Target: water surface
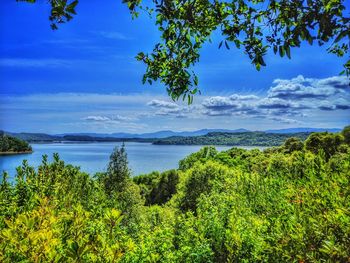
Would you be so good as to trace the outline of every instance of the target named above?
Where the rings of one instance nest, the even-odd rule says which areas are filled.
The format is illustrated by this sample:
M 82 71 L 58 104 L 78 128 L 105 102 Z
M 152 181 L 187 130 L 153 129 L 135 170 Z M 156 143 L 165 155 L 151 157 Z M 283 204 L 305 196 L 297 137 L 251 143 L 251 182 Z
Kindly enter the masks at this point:
M 70 164 L 81 167 L 81 170 L 93 174 L 107 169 L 109 157 L 114 147 L 122 145 L 118 142 L 109 142 L 85 143 L 61 143 L 39 144 L 31 144 L 34 152 L 31 154 L 11 155 L 7 156 L 0 156 L 0 172 L 7 171 L 12 178 L 15 174 L 15 168 L 21 164 L 23 160 L 28 160 L 29 164 L 37 168 L 40 164 L 42 159 L 42 155 L 47 154 L 51 162 L 53 153 L 59 153 L 61 159 Z M 202 146 L 192 145 L 188 146 L 184 145 L 155 145 L 148 143 L 127 142 L 125 144 L 130 167 L 133 175 L 148 173 L 155 170 L 160 171 L 164 171 L 169 169 L 178 168 L 178 162 L 188 155 L 199 150 Z M 217 151 L 226 150 L 232 148 L 229 146 L 217 146 Z M 258 147 L 241 147 L 249 149 Z

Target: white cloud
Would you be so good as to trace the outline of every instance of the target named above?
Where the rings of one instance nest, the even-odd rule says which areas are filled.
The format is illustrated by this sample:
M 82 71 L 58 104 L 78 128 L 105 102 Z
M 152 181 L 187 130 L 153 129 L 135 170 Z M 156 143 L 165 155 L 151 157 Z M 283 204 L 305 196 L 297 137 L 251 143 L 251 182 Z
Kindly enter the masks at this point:
M 128 116 L 119 115 L 115 115 L 111 117 L 111 119 L 117 121 L 128 122 L 137 120 L 137 118 Z
M 130 40 L 132 39 L 119 32 L 111 31 L 107 32 L 109 31 L 101 31 L 97 33 L 100 33 L 98 34 L 106 38 L 118 40 Z
M 146 104 L 149 106 L 155 107 L 158 108 L 166 108 L 171 109 L 178 108 L 178 105 L 172 102 L 170 102 L 162 100 L 155 99 L 150 101 Z
M 94 121 L 101 122 L 110 121 L 111 119 L 107 117 L 103 116 L 88 116 L 81 119 L 83 120 L 90 121 Z
M 207 99 L 203 101 L 202 105 L 207 109 L 220 110 L 224 111 L 225 110 L 236 108 L 239 106 L 237 102 L 235 101 L 230 99 L 230 97 L 215 96 Z
M 234 94 L 230 96 L 229 95 L 229 99 L 235 101 L 243 101 L 258 100 L 259 98 L 258 96 L 254 95 L 244 95 Z
M 334 88 L 345 89 L 350 89 L 350 81 L 348 78 L 341 76 L 334 76 L 327 78 L 318 80 L 317 82 L 317 86 L 329 86 Z
M 303 123 L 294 119 L 285 118 L 277 117 L 268 117 L 268 119 L 278 122 L 282 123 L 291 124 L 298 124 Z
M 346 78 L 344 77 L 335 77 L 320 79 L 304 78 L 301 74 L 298 77 L 290 79 L 277 79 L 273 81 L 274 86 L 269 89 L 268 93 L 268 97 L 273 98 L 277 98 L 289 100 L 316 99 L 324 99 L 329 97 L 344 92 L 339 88 L 345 88 Z
M 348 79 L 339 76 L 322 79 L 317 79 L 305 78 L 301 75 L 291 79 L 277 79 L 273 81 L 274 86 L 269 89 L 266 97 L 258 97 L 254 94 L 250 95 L 240 95 L 234 94 L 230 96 L 215 96 L 204 100 L 202 105 L 205 110 L 202 111 L 203 114 L 209 116 L 240 116 L 266 118 L 276 121 L 282 122 L 282 119 L 285 119 L 284 123 L 298 123 L 294 120 L 287 118 L 288 116 L 297 117 L 307 117 L 310 112 L 320 112 L 320 110 L 328 111 L 341 110 L 350 110 L 350 90 L 348 86 Z

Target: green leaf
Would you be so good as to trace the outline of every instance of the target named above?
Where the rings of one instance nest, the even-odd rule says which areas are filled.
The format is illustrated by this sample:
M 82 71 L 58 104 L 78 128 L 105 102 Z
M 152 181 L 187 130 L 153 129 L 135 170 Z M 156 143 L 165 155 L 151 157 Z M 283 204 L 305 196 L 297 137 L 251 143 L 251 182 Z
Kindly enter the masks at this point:
M 230 48 L 226 40 L 225 41 L 225 45 L 228 50 L 230 49 Z
M 283 46 L 279 46 L 279 54 L 282 58 L 285 54 L 285 51 Z
M 278 48 L 275 44 L 273 47 L 273 51 L 275 55 L 276 54 L 278 50 Z
M 259 59 L 259 61 L 262 66 L 266 66 L 266 64 L 262 56 L 260 56 Z
M 338 42 L 348 34 L 349 34 L 349 32 L 345 30 L 341 32 L 340 32 L 336 38 L 334 42 L 337 43 Z
M 255 66 L 258 71 L 260 71 L 261 67 L 260 63 L 256 63 Z
M 222 40 L 219 44 L 218 49 L 220 49 L 223 43 L 223 42 Z
M 198 86 L 198 77 L 196 76 L 194 76 L 194 82 L 195 86 Z
M 240 47 L 241 42 L 237 39 L 235 39 L 234 42 L 237 48 L 239 49 Z
M 288 45 L 286 45 L 285 48 L 286 53 L 288 58 L 291 59 L 290 48 L 290 46 Z

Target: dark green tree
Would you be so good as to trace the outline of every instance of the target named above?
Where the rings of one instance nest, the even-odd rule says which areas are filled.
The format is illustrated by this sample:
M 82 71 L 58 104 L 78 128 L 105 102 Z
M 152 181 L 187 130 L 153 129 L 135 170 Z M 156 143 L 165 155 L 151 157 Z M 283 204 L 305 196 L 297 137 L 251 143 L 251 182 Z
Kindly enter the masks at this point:
M 107 193 L 111 194 L 114 192 L 120 191 L 124 188 L 128 181 L 130 177 L 130 171 L 128 167 L 127 152 L 126 154 L 125 145 L 123 144 L 120 148 L 116 147 L 110 156 L 110 160 L 107 171 L 103 180 L 104 185 Z
M 341 145 L 343 141 L 343 137 L 339 134 L 334 134 L 326 132 L 324 133 L 312 133 L 305 142 L 305 148 L 310 151 L 316 154 L 321 150 L 323 151 L 327 160 L 338 151 L 339 146 Z
M 284 147 L 287 153 L 290 153 L 295 151 L 299 151 L 303 149 L 304 145 L 300 138 L 292 137 L 286 140 L 284 144 Z
M 143 175 L 138 176 L 133 178 L 133 181 L 140 186 L 141 190 L 141 194 L 144 196 L 146 205 L 152 205 L 156 204 L 160 205 L 164 204 L 171 199 L 171 198 L 176 192 L 176 187 L 179 181 L 179 176 L 177 170 L 171 170 L 161 173 L 157 172 L 153 172 L 149 174 Z
M 19 139 L 15 137 L 10 136 L 3 133 L 1 134 L 0 135 L 0 153 L 2 152 L 7 153 L 5 152 L 10 152 L 14 153 L 19 152 L 30 152 L 32 151 L 32 147 L 25 141 Z
M 350 126 L 346 126 L 346 128 L 345 126 L 341 133 L 342 134 L 344 138 L 344 142 L 349 145 L 350 145 Z
M 140 207 L 144 202 L 141 197 L 140 192 L 139 186 L 132 181 L 130 177 L 131 173 L 128 164 L 127 155 L 124 142 L 121 147 L 115 147 L 111 155 L 110 156 L 110 160 L 108 165 L 107 172 L 99 174 L 99 179 L 102 184 L 106 194 L 108 197 L 108 205 L 119 209 L 126 216 L 123 222 L 127 222 L 125 220 L 134 222 L 138 220 Z

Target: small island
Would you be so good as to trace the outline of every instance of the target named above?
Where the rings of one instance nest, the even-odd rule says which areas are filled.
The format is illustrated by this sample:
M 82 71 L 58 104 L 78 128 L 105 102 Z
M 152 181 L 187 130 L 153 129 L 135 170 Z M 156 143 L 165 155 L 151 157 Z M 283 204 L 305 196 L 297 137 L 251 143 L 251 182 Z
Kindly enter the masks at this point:
M 5 155 L 22 154 L 26 154 L 31 153 L 33 152 L 32 148 L 28 143 L 28 142 L 22 140 L 8 135 L 1 131 L 0 136 L 0 155 Z

